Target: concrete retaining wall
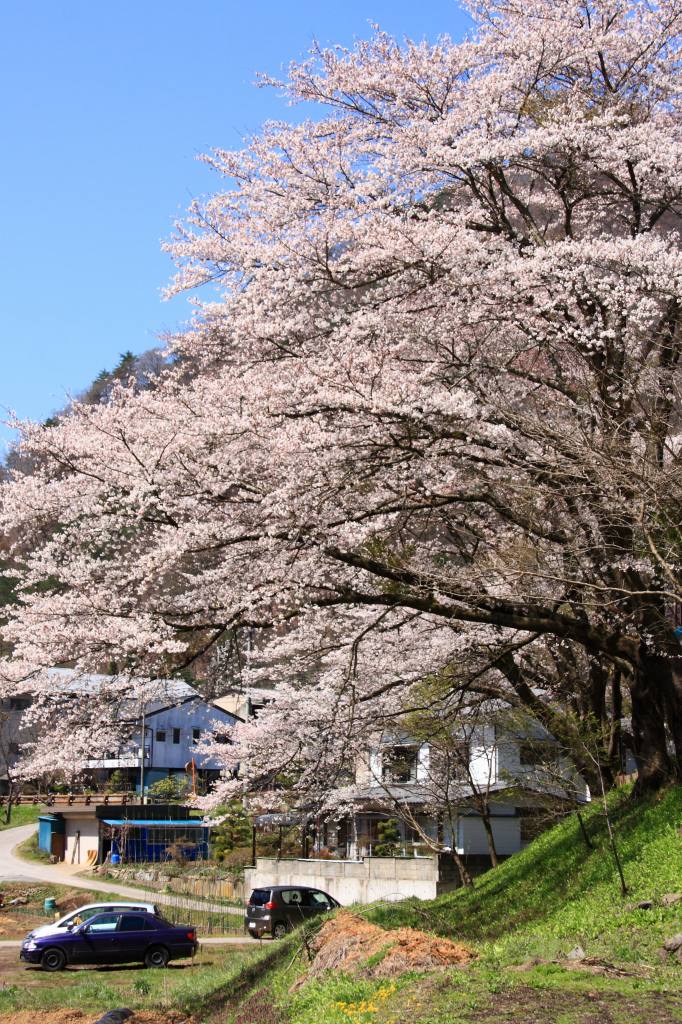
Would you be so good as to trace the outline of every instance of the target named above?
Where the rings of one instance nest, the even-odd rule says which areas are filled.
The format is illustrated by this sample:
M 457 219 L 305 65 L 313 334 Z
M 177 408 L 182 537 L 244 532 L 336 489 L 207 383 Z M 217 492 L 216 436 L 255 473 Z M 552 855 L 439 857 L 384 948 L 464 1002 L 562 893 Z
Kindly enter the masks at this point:
M 358 861 L 317 859 L 281 860 L 258 857 L 256 868 L 245 868 L 245 889 L 248 894 L 252 888 L 266 887 L 270 885 L 302 885 L 318 888 L 328 893 L 345 906 L 355 903 L 365 904 L 384 899 L 391 900 L 413 896 L 423 899 L 433 899 L 440 892 L 438 858 L 383 858 L 373 857 Z

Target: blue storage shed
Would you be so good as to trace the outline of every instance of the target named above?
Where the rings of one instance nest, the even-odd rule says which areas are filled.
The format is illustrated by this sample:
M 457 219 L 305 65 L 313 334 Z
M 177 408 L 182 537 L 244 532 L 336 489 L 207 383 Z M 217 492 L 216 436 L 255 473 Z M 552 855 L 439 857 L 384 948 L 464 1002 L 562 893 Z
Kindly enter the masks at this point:
M 65 834 L 65 821 L 59 814 L 45 814 L 38 817 L 38 845 L 40 850 L 60 858 L 63 857 Z
M 206 859 L 209 854 L 209 842 L 210 828 L 197 818 L 175 819 L 137 819 L 103 818 L 102 854 L 104 859 L 108 853 L 117 854 L 126 862 L 150 862 L 167 860 L 170 856 L 169 847 L 180 853 L 187 860 Z

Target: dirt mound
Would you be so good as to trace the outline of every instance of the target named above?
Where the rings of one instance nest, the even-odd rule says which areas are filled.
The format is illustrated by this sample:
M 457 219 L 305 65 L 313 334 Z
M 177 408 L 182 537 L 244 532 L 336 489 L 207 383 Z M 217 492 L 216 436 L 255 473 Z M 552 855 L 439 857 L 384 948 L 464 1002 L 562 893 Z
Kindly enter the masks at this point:
M 9 913 L 0 907 L 0 939 L 11 939 L 22 938 L 32 929 L 46 923 L 46 919 L 44 915 L 34 914 Z
M 61 915 L 65 914 L 77 909 L 81 906 L 93 901 L 91 894 L 79 889 L 70 889 L 65 893 L 56 899 L 56 905 Z
M 387 931 L 346 910 L 324 924 L 312 945 L 315 956 L 309 972 L 312 977 L 328 970 L 339 970 L 349 973 L 359 973 L 376 978 L 390 978 L 409 970 L 435 970 L 468 963 L 475 955 L 463 945 L 410 928 Z

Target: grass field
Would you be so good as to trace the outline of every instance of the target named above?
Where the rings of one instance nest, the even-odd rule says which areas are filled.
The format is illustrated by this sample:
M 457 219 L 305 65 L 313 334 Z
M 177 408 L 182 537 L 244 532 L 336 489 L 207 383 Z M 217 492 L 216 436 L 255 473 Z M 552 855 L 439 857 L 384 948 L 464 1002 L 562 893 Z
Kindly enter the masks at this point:
M 11 813 L 11 818 L 9 824 L 5 820 L 5 808 L 0 808 L 0 831 L 7 829 L 29 824 L 38 821 L 38 817 L 43 811 L 42 805 L 26 804 L 22 804 L 12 808 Z
M 595 804 L 584 816 L 592 848 L 587 848 L 575 814 L 541 836 L 525 850 L 481 877 L 473 891 L 456 891 L 431 902 L 409 901 L 372 910 L 371 919 L 386 927 L 410 925 L 475 943 L 488 963 L 504 965 L 518 963 L 530 957 L 555 958 L 579 944 L 591 955 L 606 957 L 616 963 L 658 965 L 657 949 L 665 936 L 682 923 L 682 902 L 667 909 L 659 903 L 664 894 L 682 890 L 682 787 L 673 787 L 658 799 L 643 804 L 633 802 L 628 791 L 613 793 L 610 804 L 619 852 L 629 892 L 623 898 L 601 808 Z M 636 909 L 636 903 L 651 899 L 655 905 L 649 910 Z
M 132 1009 L 179 1010 L 189 1013 L 211 997 L 216 990 L 230 984 L 230 979 L 238 974 L 259 954 L 259 950 L 243 950 L 239 947 L 207 947 L 199 953 L 195 961 L 174 961 L 164 970 L 146 969 L 140 965 L 126 965 L 70 968 L 58 974 L 50 974 L 18 962 L 18 950 L 0 949 L 0 1015 L 29 1008 L 36 1012 L 63 1008 L 74 1008 L 98 1014 L 114 1006 L 126 1006 Z

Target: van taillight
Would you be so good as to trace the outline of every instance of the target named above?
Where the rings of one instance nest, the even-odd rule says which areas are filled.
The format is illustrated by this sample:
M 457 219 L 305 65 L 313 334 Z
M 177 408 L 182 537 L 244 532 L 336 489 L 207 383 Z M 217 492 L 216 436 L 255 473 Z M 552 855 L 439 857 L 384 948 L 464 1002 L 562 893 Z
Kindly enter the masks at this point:
M 270 901 L 264 905 L 264 909 L 270 910 L 274 910 L 276 905 L 274 902 Z
M 191 930 L 187 932 L 187 938 L 191 940 L 194 940 L 196 936 L 195 930 Z

